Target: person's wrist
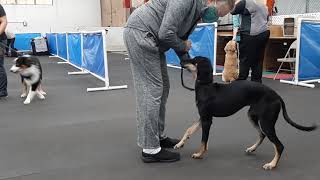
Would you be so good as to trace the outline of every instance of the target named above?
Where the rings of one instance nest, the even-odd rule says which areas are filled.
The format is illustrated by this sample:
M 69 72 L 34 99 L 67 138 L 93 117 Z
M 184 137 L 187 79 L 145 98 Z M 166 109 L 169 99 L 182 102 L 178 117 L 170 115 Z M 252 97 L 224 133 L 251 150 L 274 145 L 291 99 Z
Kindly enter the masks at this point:
M 187 41 L 185 41 L 183 42 L 184 46 L 183 52 L 188 52 L 188 48 Z

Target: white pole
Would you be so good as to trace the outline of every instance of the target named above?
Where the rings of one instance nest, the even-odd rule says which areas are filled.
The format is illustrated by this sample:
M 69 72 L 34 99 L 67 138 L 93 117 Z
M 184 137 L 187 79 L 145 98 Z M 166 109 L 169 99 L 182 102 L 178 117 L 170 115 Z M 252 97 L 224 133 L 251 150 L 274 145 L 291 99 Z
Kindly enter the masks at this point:
M 58 39 L 58 35 L 59 34 L 55 33 L 56 39 L 56 47 L 57 53 L 56 51 L 56 56 L 58 56 L 59 52 L 58 54 L 59 50 Z
M 217 56 L 216 58 L 217 52 L 217 30 L 218 24 L 215 22 L 213 25 L 215 33 L 214 36 L 214 56 L 213 69 L 214 75 L 217 75 Z
M 102 35 L 103 45 L 104 59 L 105 75 L 105 86 L 108 87 L 109 87 L 110 83 L 109 85 L 109 78 L 108 67 L 107 50 L 106 45 L 107 41 L 106 43 L 106 38 L 107 32 L 104 30 L 101 31 Z
M 289 84 L 299 86 L 297 85 L 305 87 L 313 88 L 316 86 L 313 84 L 309 84 L 301 82 L 290 81 L 284 80 L 280 80 L 281 83 Z
M 66 44 L 67 56 L 67 60 L 70 64 L 69 53 L 69 49 L 68 38 L 68 34 L 66 31 Z
M 80 45 L 81 43 L 81 68 L 83 71 L 84 57 L 84 44 L 83 46 L 84 42 L 83 38 L 84 40 L 83 36 L 85 34 L 81 32 L 80 35 L 81 33 Z
M 301 35 L 302 19 L 299 19 L 298 21 L 298 25 L 297 40 L 296 58 L 296 61 L 295 66 L 296 64 L 295 71 L 295 80 L 294 78 L 295 83 L 298 83 L 299 81 L 299 72 L 300 60 L 300 56 L 301 40 Z

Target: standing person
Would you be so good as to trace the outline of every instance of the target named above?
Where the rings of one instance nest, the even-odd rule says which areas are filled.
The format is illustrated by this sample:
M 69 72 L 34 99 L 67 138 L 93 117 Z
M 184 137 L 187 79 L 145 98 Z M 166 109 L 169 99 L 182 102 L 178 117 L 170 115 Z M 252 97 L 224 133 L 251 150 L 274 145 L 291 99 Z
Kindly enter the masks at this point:
M 8 93 L 7 92 L 7 77 L 6 72 L 4 66 L 4 57 L 5 49 L 3 45 L 0 45 L 0 98 L 5 97 L 7 97 Z M 2 44 L 6 44 L 6 36 L 5 31 L 7 24 L 7 20 L 5 11 L 1 4 L 0 5 L 0 40 Z
M 202 18 L 203 22 L 212 22 L 217 21 L 219 16 L 224 16 L 232 10 L 234 6 L 234 0 L 217 0 L 216 5 L 208 5 L 206 0 L 152 0 L 136 9 L 129 18 L 124 31 L 124 40 L 128 51 L 133 75 L 133 79 L 136 93 L 137 117 L 138 146 L 142 148 L 142 160 L 147 163 L 150 162 L 171 162 L 180 160 L 180 154 L 166 150 L 165 148 L 172 148 L 180 141 L 170 138 L 165 135 L 165 120 L 166 104 L 169 93 L 169 80 L 165 56 L 165 52 L 171 48 L 174 49 L 181 59 L 188 57 L 188 52 L 191 47 L 191 42 L 186 40 L 196 26 L 198 21 Z
M 265 47 L 269 38 L 270 34 L 268 23 L 268 11 L 265 5 L 258 3 L 254 0 L 239 0 L 236 2 L 235 9 L 230 13 L 234 15 L 239 14 L 240 16 L 241 22 L 239 30 L 240 30 L 240 38 L 241 38 L 239 46 L 240 54 L 240 71 L 238 80 L 246 80 L 248 77 L 250 69 L 252 70 L 251 76 L 251 80 L 257 82 L 262 82 L 262 74 L 263 62 Z
M 9 47 L 6 47 L 6 55 L 9 55 L 9 52 L 13 53 L 12 52 L 11 50 L 14 49 L 15 35 L 15 34 L 7 29 L 5 32 L 7 37 L 7 46 Z

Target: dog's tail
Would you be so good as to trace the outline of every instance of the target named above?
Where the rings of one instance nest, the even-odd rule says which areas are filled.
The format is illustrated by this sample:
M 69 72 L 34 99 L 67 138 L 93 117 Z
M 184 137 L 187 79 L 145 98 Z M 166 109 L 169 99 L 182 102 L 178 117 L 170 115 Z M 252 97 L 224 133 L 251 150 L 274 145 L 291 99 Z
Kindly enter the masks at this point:
M 284 118 L 286 121 L 287 122 L 294 127 L 300 130 L 305 131 L 312 131 L 316 129 L 317 129 L 317 125 L 315 125 L 308 127 L 302 126 L 292 121 L 288 115 L 287 112 L 285 104 L 282 98 L 280 98 L 281 103 L 282 107 L 283 114 Z

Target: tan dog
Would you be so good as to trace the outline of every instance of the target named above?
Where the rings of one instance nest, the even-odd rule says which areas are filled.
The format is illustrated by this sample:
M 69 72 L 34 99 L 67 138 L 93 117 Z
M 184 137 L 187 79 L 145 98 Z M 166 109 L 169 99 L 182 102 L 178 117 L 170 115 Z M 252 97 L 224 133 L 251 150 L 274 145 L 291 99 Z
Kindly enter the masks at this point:
M 226 45 L 224 50 L 225 50 L 226 53 L 225 60 L 224 68 L 222 76 L 222 80 L 225 82 L 229 83 L 237 79 L 239 75 L 238 65 L 237 48 L 236 41 L 229 41 Z

